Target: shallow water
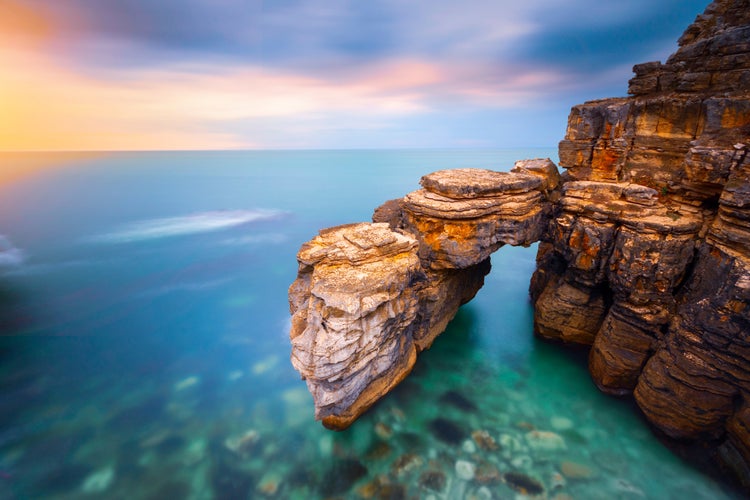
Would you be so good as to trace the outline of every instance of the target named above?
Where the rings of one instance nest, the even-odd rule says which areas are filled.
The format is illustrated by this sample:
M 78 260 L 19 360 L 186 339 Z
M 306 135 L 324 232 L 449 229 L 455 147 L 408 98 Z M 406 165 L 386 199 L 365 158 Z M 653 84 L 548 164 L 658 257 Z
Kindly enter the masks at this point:
M 361 151 L 142 153 L 81 155 L 0 155 L 0 165 L 47 167 L 0 185 L 0 230 L 5 258 L 0 264 L 0 498 L 362 498 L 510 498 L 538 493 L 551 498 L 733 498 L 732 491 L 661 446 L 628 401 L 605 397 L 593 387 L 580 356 L 534 339 L 527 289 L 536 248 L 503 248 L 492 257 L 493 270 L 477 297 L 461 311 L 430 351 L 423 353 L 410 377 L 347 431 L 333 434 L 314 421 L 312 399 L 289 362 L 287 287 L 296 275 L 295 251 L 320 228 L 368 219 L 376 205 L 417 188 L 420 175 L 443 168 L 480 167 L 507 170 L 517 158 L 556 156 L 553 149 L 483 151 Z

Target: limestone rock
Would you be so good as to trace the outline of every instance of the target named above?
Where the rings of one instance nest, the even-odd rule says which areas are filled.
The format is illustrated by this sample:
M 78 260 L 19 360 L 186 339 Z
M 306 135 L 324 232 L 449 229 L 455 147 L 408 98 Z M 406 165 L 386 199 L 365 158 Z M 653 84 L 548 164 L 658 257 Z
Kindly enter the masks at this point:
M 541 191 L 551 183 L 542 175 L 520 172 L 498 172 L 480 169 L 456 169 L 437 172 L 424 176 L 421 181 L 423 189 L 408 194 L 403 201 L 403 228 L 416 236 L 420 243 L 420 257 L 430 269 L 464 269 L 482 262 L 504 244 L 527 245 L 539 240 L 552 208 Z
M 545 229 L 551 212 L 550 193 L 557 193 L 559 178 L 555 164 L 548 160 L 534 160 L 523 164 L 512 173 L 475 169 L 443 170 L 424 176 L 421 181 L 424 189 L 411 193 L 401 200 L 391 200 L 375 210 L 372 223 L 353 224 L 322 230 L 316 238 L 302 245 L 297 257 L 299 264 L 298 276 L 290 288 L 292 363 L 306 381 L 315 403 L 315 416 L 331 429 L 344 429 L 405 377 L 413 366 L 418 352 L 428 348 L 456 314 L 460 306 L 475 296 L 490 268 L 489 254 L 506 243 L 526 245 L 538 240 Z
M 292 363 L 305 379 L 315 402 L 315 414 L 327 427 L 344 428 L 408 374 L 416 358 L 416 348 L 411 337 L 418 314 L 418 296 L 412 284 L 423 276 L 416 251 L 418 242 L 409 236 L 392 231 L 386 224 L 367 224 L 363 223 L 322 230 L 320 235 L 302 246 L 298 255 L 299 267 L 298 279 L 290 286 Z
M 315 403 L 315 416 L 331 429 L 345 429 L 375 402 L 399 383 L 412 370 L 417 352 L 429 347 L 462 305 L 476 294 L 490 268 L 488 259 L 462 270 L 449 269 L 439 272 L 423 268 L 418 257 L 418 242 L 407 233 L 393 230 L 385 223 L 361 223 L 330 228 L 302 246 L 298 254 L 299 269 L 297 278 L 290 288 L 292 363 L 306 381 Z
M 680 49 L 664 63 L 650 62 L 635 66 L 629 90 L 633 97 L 593 101 L 573 107 L 559 152 L 561 166 L 567 169 L 554 216 L 540 246 L 530 290 L 535 306 L 535 331 L 545 338 L 592 345 L 588 363 L 594 382 L 604 391 L 616 394 L 634 393 L 638 405 L 656 427 L 673 438 L 719 442 L 719 454 L 750 488 L 750 436 L 747 431 L 750 377 L 750 158 L 750 3 L 746 0 L 720 0 L 713 2 L 680 39 Z

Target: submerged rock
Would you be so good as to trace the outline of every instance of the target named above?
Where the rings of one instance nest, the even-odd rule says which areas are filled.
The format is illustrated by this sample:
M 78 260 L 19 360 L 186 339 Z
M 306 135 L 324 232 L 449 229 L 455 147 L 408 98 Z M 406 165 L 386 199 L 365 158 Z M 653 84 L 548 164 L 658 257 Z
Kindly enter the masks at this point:
M 357 481 L 367 474 L 367 469 L 360 461 L 353 459 L 343 459 L 333 463 L 322 479 L 321 484 L 321 494 L 328 496 L 340 495 L 348 491 L 353 485 Z
M 224 446 L 229 450 L 241 456 L 247 456 L 252 452 L 260 439 L 260 435 L 256 429 L 249 429 L 242 434 L 229 437 L 224 441 Z
M 424 464 L 424 460 L 418 455 L 411 453 L 406 453 L 397 458 L 391 465 L 391 472 L 398 477 L 408 473 L 420 467 Z
M 446 477 L 444 473 L 440 471 L 429 470 L 424 472 L 420 475 L 418 483 L 420 487 L 429 490 L 440 493 L 445 489 L 446 481 Z
M 474 463 L 464 460 L 458 460 L 455 464 L 455 468 L 456 476 L 461 479 L 465 481 L 471 481 L 475 476 L 476 470 L 476 466 Z
M 442 418 L 437 418 L 429 422 L 429 428 L 439 440 L 451 445 L 458 445 L 462 442 L 466 435 L 465 431 L 457 424 L 449 420 Z
M 264 495 L 269 496 L 274 496 L 278 493 L 282 480 L 282 476 L 277 472 L 272 471 L 267 473 L 262 477 L 257 486 L 256 490 Z
M 543 431 L 535 430 L 526 433 L 525 437 L 528 444 L 531 449 L 536 452 L 555 452 L 567 449 L 564 439 L 558 434 L 548 431 Z
M 513 489 L 523 494 L 534 496 L 543 494 L 545 490 L 541 482 L 533 478 L 518 472 L 507 472 L 504 476 L 504 480 L 507 485 Z
M 440 398 L 441 403 L 453 406 L 463 411 L 469 412 L 478 410 L 477 409 L 476 405 L 466 397 L 454 390 L 451 390 L 444 393 Z
M 479 448 L 486 450 L 493 451 L 498 449 L 499 447 L 497 443 L 493 437 L 485 430 L 477 430 L 471 433 L 472 438 Z
M 591 468 L 585 465 L 576 462 L 568 461 L 562 461 L 560 464 L 560 472 L 566 477 L 570 479 L 588 479 L 594 477 L 595 471 Z
M 109 466 L 92 473 L 85 478 L 81 487 L 81 491 L 87 494 L 101 493 L 107 490 L 113 482 L 115 478 L 115 471 L 113 467 Z
M 477 482 L 481 484 L 494 484 L 499 483 L 502 479 L 502 475 L 497 466 L 489 462 L 483 461 L 478 464 L 476 468 L 474 477 Z

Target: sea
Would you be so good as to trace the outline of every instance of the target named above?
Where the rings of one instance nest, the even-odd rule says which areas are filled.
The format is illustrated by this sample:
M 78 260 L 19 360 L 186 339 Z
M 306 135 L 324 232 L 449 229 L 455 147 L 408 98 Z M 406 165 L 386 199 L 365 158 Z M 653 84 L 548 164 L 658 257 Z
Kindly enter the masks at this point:
M 0 172 L 10 172 L 0 184 L 0 499 L 243 499 L 247 498 L 602 499 L 737 499 L 740 495 L 703 463 L 683 458 L 654 435 L 630 398 L 619 399 L 599 393 L 587 373 L 585 352 L 535 339 L 527 286 L 535 266 L 536 247 L 503 247 L 492 256 L 492 270 L 475 299 L 464 306 L 430 350 L 421 354 L 411 375 L 343 433 L 330 431 L 314 420 L 312 397 L 290 362 L 288 287 L 296 277 L 298 248 L 324 227 L 370 220 L 374 207 L 419 188 L 419 177 L 436 170 L 469 167 L 509 170 L 517 159 L 557 156 L 554 148 L 490 150 L 372 150 L 77 153 L 0 153 Z

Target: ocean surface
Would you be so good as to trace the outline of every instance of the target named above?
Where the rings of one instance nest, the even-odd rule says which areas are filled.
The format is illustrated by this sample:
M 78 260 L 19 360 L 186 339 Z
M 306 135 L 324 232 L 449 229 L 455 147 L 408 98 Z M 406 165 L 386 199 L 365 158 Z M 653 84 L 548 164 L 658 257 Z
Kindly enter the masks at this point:
M 123 153 L 113 154 L 0 154 L 0 171 L 17 172 L 0 186 L 0 499 L 89 498 L 113 499 L 372 498 L 496 499 L 541 497 L 564 499 L 722 499 L 737 496 L 702 467 L 684 461 L 661 444 L 629 402 L 599 394 L 586 372 L 585 354 L 535 340 L 527 291 L 537 249 L 504 247 L 492 256 L 492 271 L 476 298 L 464 307 L 431 349 L 421 355 L 411 376 L 344 433 L 330 432 L 313 419 L 313 400 L 289 361 L 287 288 L 296 277 L 296 250 L 321 228 L 369 219 L 375 206 L 418 188 L 420 176 L 444 168 L 475 167 L 508 170 L 518 158 L 557 157 L 554 149 L 483 150 Z

